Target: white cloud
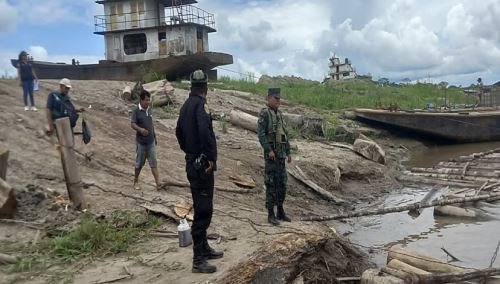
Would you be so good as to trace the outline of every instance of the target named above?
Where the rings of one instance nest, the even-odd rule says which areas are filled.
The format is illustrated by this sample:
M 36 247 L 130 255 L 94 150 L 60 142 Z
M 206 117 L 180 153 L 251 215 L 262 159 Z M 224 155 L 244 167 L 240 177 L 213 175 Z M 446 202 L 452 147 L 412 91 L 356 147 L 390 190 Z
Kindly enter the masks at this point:
M 49 57 L 48 54 L 47 50 L 43 47 L 41 46 L 30 46 L 29 50 L 30 56 L 31 56 L 35 59 L 33 60 L 42 61 L 47 61 Z
M 103 10 L 102 5 L 97 4 L 93 1 L 85 0 L 44 0 L 42 4 L 39 0 L 25 0 L 21 1 L 17 1 L 14 5 L 19 14 L 20 19 L 25 22 L 33 24 L 60 24 L 68 22 L 74 22 L 87 25 L 91 25 L 94 23 L 93 16 L 97 14 L 103 14 Z
M 7 0 L 0 0 L 0 34 L 11 32 L 13 32 L 16 28 L 18 17 L 16 9 L 7 2 Z
M 360 74 L 370 73 L 376 77 L 388 77 L 395 81 L 408 76 L 414 80 L 431 77 L 438 82 L 442 77 L 455 84 L 462 80 L 474 81 L 476 77 L 482 76 L 493 83 L 500 79 L 500 0 L 483 0 L 480 4 L 463 0 L 445 0 L 437 2 L 429 0 L 418 1 L 414 0 L 349 2 L 337 0 L 328 1 L 324 0 L 300 2 L 290 0 L 254 1 L 252 5 L 239 3 L 235 6 L 219 4 L 220 1 L 200 1 L 203 6 L 218 13 L 219 32 L 211 37 L 213 50 L 233 53 L 236 60 L 243 59 L 248 65 L 237 64 L 233 67 L 245 74 L 245 66 L 260 73 L 275 75 L 298 75 L 306 78 L 320 80 L 328 70 L 328 57 L 333 53 L 351 60 Z M 451 80 L 455 75 L 456 81 Z

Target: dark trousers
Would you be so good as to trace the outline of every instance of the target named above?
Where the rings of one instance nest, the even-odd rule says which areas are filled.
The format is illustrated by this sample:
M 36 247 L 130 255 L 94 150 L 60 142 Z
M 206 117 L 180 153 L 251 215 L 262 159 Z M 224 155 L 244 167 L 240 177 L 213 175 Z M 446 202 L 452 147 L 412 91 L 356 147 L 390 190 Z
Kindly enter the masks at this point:
M 201 256 L 204 247 L 207 243 L 207 230 L 210 225 L 213 213 L 214 178 L 214 173 L 207 174 L 202 170 L 196 170 L 191 162 L 188 162 L 186 167 L 187 175 L 190 185 L 192 195 L 194 212 L 194 219 L 192 224 L 191 231 L 193 242 L 194 257 Z
M 22 81 L 23 97 L 24 105 L 27 106 L 28 106 L 28 99 L 30 104 L 31 102 L 31 106 L 35 106 L 34 99 L 34 94 L 33 96 L 34 88 L 34 84 L 33 80 L 30 80 L 26 81 Z
M 287 174 L 286 170 L 285 159 L 278 158 L 275 160 L 265 159 L 265 174 L 266 196 L 266 203 L 265 205 L 267 209 L 271 209 L 275 206 L 282 206 L 285 200 L 286 195 L 287 179 Z

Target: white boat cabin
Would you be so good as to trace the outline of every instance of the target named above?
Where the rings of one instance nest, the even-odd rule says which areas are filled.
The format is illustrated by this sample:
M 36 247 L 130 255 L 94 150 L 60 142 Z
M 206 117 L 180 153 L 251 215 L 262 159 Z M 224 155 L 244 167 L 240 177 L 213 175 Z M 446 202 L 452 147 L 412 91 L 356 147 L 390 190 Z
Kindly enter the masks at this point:
M 105 41 L 105 57 L 107 61 L 128 62 L 151 60 L 171 56 L 187 55 L 209 51 L 208 33 L 215 32 L 215 24 L 214 15 L 192 5 L 198 2 L 194 0 L 102 0 L 95 2 L 104 5 L 104 15 L 95 16 L 95 33 L 104 35 Z

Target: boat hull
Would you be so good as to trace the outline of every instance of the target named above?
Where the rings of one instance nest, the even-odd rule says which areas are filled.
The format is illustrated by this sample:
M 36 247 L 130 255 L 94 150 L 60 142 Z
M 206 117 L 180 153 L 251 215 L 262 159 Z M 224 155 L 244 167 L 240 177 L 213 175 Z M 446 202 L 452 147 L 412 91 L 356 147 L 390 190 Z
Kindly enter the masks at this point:
M 55 79 L 66 78 L 82 80 L 112 80 L 135 81 L 142 80 L 145 74 L 155 72 L 160 76 L 165 76 L 169 80 L 174 80 L 185 77 L 195 70 L 200 69 L 207 71 L 219 66 L 233 63 L 233 58 L 230 54 L 211 52 L 206 52 L 189 55 L 173 56 L 151 60 L 136 62 L 128 62 L 124 63 L 114 62 L 104 62 L 97 64 L 74 65 L 35 61 L 31 62 L 34 69 L 40 79 Z M 12 59 L 11 62 L 14 67 L 17 66 L 17 60 Z
M 494 110 L 454 112 L 424 112 L 402 111 L 394 111 L 367 109 L 355 109 L 356 117 L 369 122 L 376 122 L 389 127 L 397 127 L 428 136 L 456 142 L 467 142 L 496 141 L 500 140 L 500 110 Z

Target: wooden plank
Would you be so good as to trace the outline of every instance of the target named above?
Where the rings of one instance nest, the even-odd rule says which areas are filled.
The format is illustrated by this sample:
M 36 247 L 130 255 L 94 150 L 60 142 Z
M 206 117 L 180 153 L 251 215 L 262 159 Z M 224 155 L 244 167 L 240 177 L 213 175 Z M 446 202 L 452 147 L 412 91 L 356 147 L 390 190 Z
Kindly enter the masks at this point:
M 75 208 L 79 210 L 82 210 L 87 208 L 83 192 L 83 184 L 82 184 L 75 152 L 73 148 L 74 146 L 74 138 L 68 117 L 64 117 L 56 120 L 55 122 L 59 141 L 59 150 L 61 154 L 61 160 L 65 177 L 65 179 L 69 197 Z

